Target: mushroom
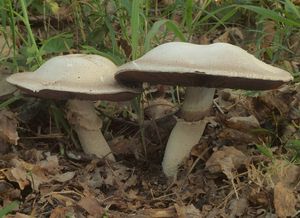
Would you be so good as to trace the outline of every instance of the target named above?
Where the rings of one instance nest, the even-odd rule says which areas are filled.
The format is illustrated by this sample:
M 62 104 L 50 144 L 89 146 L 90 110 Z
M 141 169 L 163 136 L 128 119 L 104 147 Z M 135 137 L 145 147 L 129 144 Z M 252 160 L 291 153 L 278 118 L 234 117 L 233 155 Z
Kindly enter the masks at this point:
M 125 87 L 117 83 L 114 78 L 114 73 L 116 72 L 117 66 L 106 58 L 96 55 L 74 54 L 59 56 L 52 58 L 47 61 L 34 72 L 16 73 L 7 78 L 8 82 L 16 86 L 27 94 L 39 97 L 57 99 L 67 99 L 67 117 L 77 134 L 84 152 L 90 154 L 94 154 L 99 157 L 107 157 L 112 160 L 114 160 L 111 150 L 101 132 L 102 123 L 100 118 L 98 117 L 94 108 L 93 101 L 97 100 L 120 101 L 124 101 L 129 100 L 136 96 L 139 92 L 135 89 Z
M 143 82 L 148 82 L 152 84 L 178 85 L 187 86 L 185 97 L 181 111 L 181 116 L 171 133 L 169 137 L 164 156 L 162 165 L 164 173 L 168 176 L 176 176 L 178 167 L 181 163 L 189 154 L 193 146 L 198 143 L 203 133 L 207 122 L 205 118 L 209 112 L 214 98 L 215 88 L 227 88 L 257 90 L 261 90 L 274 89 L 294 78 L 287 71 L 271 66 L 259 60 L 239 47 L 226 43 L 217 43 L 209 45 L 199 45 L 181 42 L 169 42 L 156 47 L 138 59 L 120 66 L 115 76 L 116 80 L 129 86 L 134 86 L 139 85 Z

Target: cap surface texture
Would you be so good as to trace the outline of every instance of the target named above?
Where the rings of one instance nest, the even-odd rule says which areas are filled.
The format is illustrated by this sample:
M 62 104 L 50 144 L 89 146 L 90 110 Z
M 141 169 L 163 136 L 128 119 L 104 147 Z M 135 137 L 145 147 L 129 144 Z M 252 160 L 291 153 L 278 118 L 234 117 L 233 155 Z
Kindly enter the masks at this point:
M 120 82 L 130 85 L 137 85 L 143 82 L 148 82 L 152 84 L 180 85 L 187 86 L 195 86 L 231 88 L 236 88 L 258 90 L 271 89 L 276 88 L 284 83 L 293 79 L 289 72 L 267 64 L 259 60 L 241 48 L 227 43 L 216 43 L 208 45 L 198 45 L 190 43 L 178 42 L 169 42 L 156 47 L 137 60 L 130 62 L 119 67 L 115 77 Z
M 139 91 L 118 84 L 114 77 L 114 75 L 117 69 L 116 65 L 108 59 L 98 55 L 76 54 L 71 54 L 69 55 L 59 56 L 52 58 L 47 61 L 34 72 L 15 73 L 7 79 L 8 82 L 17 86 L 22 90 L 29 94 L 41 97 L 61 99 L 68 99 L 73 98 L 85 100 L 100 100 L 123 101 L 133 98 Z

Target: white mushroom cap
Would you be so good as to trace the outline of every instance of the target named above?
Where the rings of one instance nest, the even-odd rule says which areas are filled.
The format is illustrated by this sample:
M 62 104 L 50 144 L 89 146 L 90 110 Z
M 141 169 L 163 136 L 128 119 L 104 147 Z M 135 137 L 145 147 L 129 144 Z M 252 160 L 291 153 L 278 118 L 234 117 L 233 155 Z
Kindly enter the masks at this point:
M 50 98 L 67 99 L 73 98 L 85 100 L 100 100 L 123 101 L 131 99 L 139 93 L 138 90 L 133 89 L 120 85 L 115 81 L 114 77 L 117 67 L 114 63 L 104 57 L 96 55 L 78 54 L 69 54 L 71 55 L 58 56 L 50 59 L 46 62 L 34 72 L 15 73 L 7 79 L 8 82 L 17 86 L 27 93 L 37 96 Z
M 138 84 L 142 82 L 149 82 L 153 84 L 181 85 L 188 86 L 221 87 L 260 90 L 276 88 L 284 83 L 292 80 L 293 78 L 288 72 L 273 66 L 267 64 L 259 60 L 241 48 L 227 43 L 217 43 L 209 45 L 199 45 L 181 42 L 173 42 L 160 45 L 153 49 L 137 60 L 130 62 L 121 66 L 115 76 L 118 81 L 129 84 Z

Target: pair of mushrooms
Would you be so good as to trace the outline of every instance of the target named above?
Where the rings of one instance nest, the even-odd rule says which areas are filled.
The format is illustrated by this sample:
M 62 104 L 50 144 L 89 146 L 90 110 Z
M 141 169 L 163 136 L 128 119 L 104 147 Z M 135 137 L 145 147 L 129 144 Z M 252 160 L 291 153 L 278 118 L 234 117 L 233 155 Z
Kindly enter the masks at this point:
M 156 47 L 137 60 L 124 64 L 118 68 L 110 61 L 102 57 L 94 55 L 69 55 L 52 58 L 39 68 L 36 72 L 15 74 L 8 78 L 8 82 L 12 83 L 31 95 L 64 99 L 75 99 L 68 101 L 68 110 L 84 122 L 84 126 L 72 122 L 85 152 L 95 154 L 100 157 L 110 154 L 110 159 L 114 160 L 109 148 L 100 131 L 101 122 L 95 113 L 92 103 L 83 100 L 102 100 L 123 101 L 134 97 L 139 93 L 138 89 L 126 88 L 120 83 L 130 87 L 137 87 L 144 83 L 187 86 L 185 97 L 180 116 L 169 137 L 162 165 L 164 173 L 168 176 L 176 176 L 178 167 L 189 154 L 192 148 L 200 139 L 207 123 L 205 119 L 211 108 L 215 91 L 215 88 L 234 88 L 252 90 L 263 90 L 274 89 L 294 78 L 288 72 L 264 63 L 237 46 L 225 43 L 217 43 L 209 45 L 198 45 L 180 42 L 171 42 Z

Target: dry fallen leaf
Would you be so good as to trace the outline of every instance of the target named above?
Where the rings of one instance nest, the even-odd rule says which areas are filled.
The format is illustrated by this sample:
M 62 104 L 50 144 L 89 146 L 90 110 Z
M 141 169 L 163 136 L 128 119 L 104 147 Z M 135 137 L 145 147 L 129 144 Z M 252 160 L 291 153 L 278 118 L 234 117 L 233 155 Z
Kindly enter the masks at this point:
M 91 196 L 87 196 L 82 198 L 81 199 L 78 203 L 78 205 L 88 212 L 88 213 L 94 217 L 98 217 L 101 218 L 105 211 L 104 210 L 104 209 L 97 200 L 97 199 Z
M 249 205 L 248 200 L 245 198 L 242 198 L 238 199 L 233 199 L 230 203 L 229 209 L 231 210 L 230 213 L 229 217 L 232 218 L 238 217 L 242 217 L 246 212 Z
M 143 217 L 160 218 L 172 218 L 177 217 L 177 213 L 174 207 L 168 207 L 170 208 L 154 209 L 146 209 L 142 211 L 138 211 L 140 212 L 137 214 L 137 217 Z
M 67 217 L 68 210 L 69 209 L 59 206 L 55 208 L 54 208 L 51 213 L 50 218 L 63 218 Z
M 53 200 L 59 201 L 62 204 L 66 206 L 72 206 L 76 204 L 76 202 L 72 197 L 72 196 L 69 197 L 68 195 L 64 193 L 64 191 L 60 192 L 62 193 L 57 193 L 53 192 L 49 194 L 48 202 L 53 202 Z
M 0 139 L 2 139 L 6 141 L 15 145 L 17 145 L 17 143 L 19 139 L 18 134 L 16 129 L 18 124 L 15 114 L 11 112 L 6 110 L 2 110 L 1 112 L 0 110 Z
M 283 114 L 287 114 L 290 108 L 289 109 L 289 104 L 291 96 L 288 97 L 283 91 L 285 87 L 284 86 L 280 89 L 275 91 L 266 91 L 261 94 L 257 99 L 259 102 L 257 103 L 262 104 L 260 107 L 263 105 L 270 110 L 272 110 L 277 109 L 283 116 Z
M 272 183 L 276 184 L 276 183 L 280 182 L 281 183 L 285 186 L 289 188 L 294 188 L 300 180 L 300 167 L 294 164 L 284 160 L 274 160 L 274 161 L 269 167 L 269 171 L 271 175 Z
M 53 176 L 59 174 L 59 165 L 57 156 L 48 156 L 46 160 L 39 161 L 35 164 L 29 163 L 17 158 L 13 158 L 10 162 L 12 167 L 3 172 L 9 181 L 13 181 L 18 183 L 21 190 L 23 190 L 26 186 L 31 184 L 33 190 L 38 191 L 40 185 L 51 181 Z
M 250 188 L 249 198 L 248 198 L 251 203 L 255 205 L 259 205 L 265 207 L 271 204 L 270 203 L 269 197 L 267 192 L 256 186 Z
M 27 173 L 24 169 L 20 168 L 11 168 L 4 171 L 3 172 L 4 174 L 8 180 L 14 182 L 18 183 L 19 186 L 21 190 L 24 190 L 25 187 L 31 183 L 27 180 Z
M 230 118 L 226 120 L 226 125 L 230 128 L 244 131 L 242 130 L 248 131 L 255 128 L 260 128 L 260 126 L 259 122 L 256 118 L 255 116 L 251 115 L 250 116 L 244 117 L 237 116 L 233 117 Z
M 279 218 L 284 217 L 291 217 L 296 214 L 296 210 L 295 208 L 297 201 L 294 194 L 293 193 L 289 188 L 285 187 L 283 183 L 280 182 L 276 184 L 274 188 L 274 205 L 276 213 Z
M 232 179 L 232 172 L 236 170 L 244 164 L 246 164 L 247 160 L 247 156 L 242 153 L 242 152 L 231 146 L 230 147 L 224 146 L 219 150 L 215 151 L 207 161 L 206 164 L 206 169 L 211 173 L 218 173 L 222 172 L 230 179 Z
M 177 204 L 174 205 L 177 212 L 178 217 L 181 218 L 181 217 L 184 218 L 197 218 L 201 217 L 201 212 L 192 204 L 190 204 L 186 206 L 180 206 Z
M 110 142 L 109 140 L 109 145 L 115 155 L 126 155 L 138 153 L 141 153 L 143 148 L 141 143 L 139 139 L 137 138 L 124 138 L 124 136 L 114 137 Z
M 32 216 L 21 213 L 16 213 L 14 217 L 15 218 L 32 218 Z
M 4 205 L 7 203 L 5 202 L 10 202 L 14 199 L 18 199 L 21 198 L 21 191 L 13 186 L 12 184 L 6 181 L 2 180 L 0 180 L 0 195 Z
M 228 128 L 224 128 L 218 135 L 219 140 L 220 140 L 223 142 L 230 142 L 236 144 L 234 145 L 239 145 L 244 144 L 242 145 L 248 144 L 252 144 L 256 142 L 257 140 L 257 138 L 253 135 L 247 132 L 243 132 L 235 129 Z
M 64 174 L 59 174 L 55 175 L 52 179 L 59 182 L 63 183 L 70 180 L 75 176 L 75 172 L 69 171 L 71 172 L 62 173 Z

